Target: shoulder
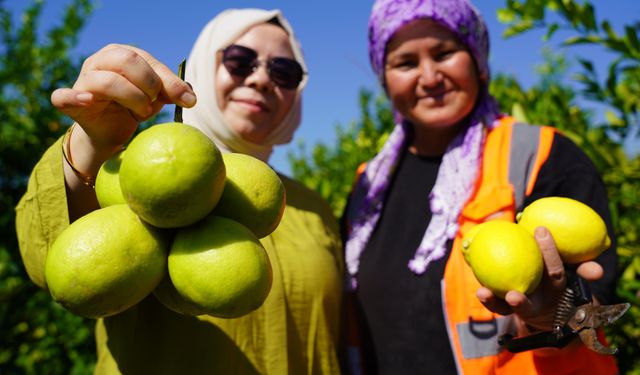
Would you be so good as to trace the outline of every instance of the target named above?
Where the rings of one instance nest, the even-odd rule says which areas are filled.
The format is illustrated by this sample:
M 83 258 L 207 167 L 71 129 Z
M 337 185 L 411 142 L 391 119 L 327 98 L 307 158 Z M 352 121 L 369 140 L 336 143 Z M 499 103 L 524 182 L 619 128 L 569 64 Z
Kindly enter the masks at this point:
M 299 236 L 302 232 L 310 233 L 312 239 L 322 247 L 330 249 L 335 257 L 340 257 L 340 251 L 341 247 L 339 226 L 336 218 L 331 208 L 325 199 L 318 193 L 310 189 L 300 182 L 280 174 L 279 175 L 285 187 L 286 195 L 286 205 L 284 215 L 281 224 L 282 230 L 286 230 L 293 235 Z
M 566 164 L 566 167 L 574 169 L 577 168 L 584 169 L 590 171 L 594 171 L 595 167 L 592 161 L 586 153 L 572 140 L 558 131 L 555 136 L 549 157 L 550 161 Z
M 326 203 L 319 193 L 309 188 L 300 182 L 278 172 L 278 175 L 283 183 L 286 191 L 287 204 L 307 202 L 312 205 L 322 205 Z
M 560 131 L 556 129 L 547 158 L 540 170 L 533 195 L 548 194 L 560 195 L 584 199 L 598 195 L 606 195 L 604 185 L 598 170 L 589 156 L 581 149 L 579 145 Z
M 279 173 L 279 175 L 284 185 L 286 193 L 286 203 L 287 209 L 306 213 L 310 215 L 316 215 L 321 217 L 325 221 L 335 221 L 335 218 L 331 209 L 331 208 L 327 202 L 320 194 L 304 185 L 300 182 L 289 177 Z

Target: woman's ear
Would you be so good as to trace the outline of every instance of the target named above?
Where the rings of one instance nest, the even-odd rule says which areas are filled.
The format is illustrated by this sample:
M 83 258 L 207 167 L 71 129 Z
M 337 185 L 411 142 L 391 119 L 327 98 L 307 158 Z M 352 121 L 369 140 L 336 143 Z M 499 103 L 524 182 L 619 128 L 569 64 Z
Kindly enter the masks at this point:
M 481 83 L 488 86 L 489 84 L 489 76 L 488 72 L 484 71 L 486 72 L 479 72 L 479 74 L 478 76 Z

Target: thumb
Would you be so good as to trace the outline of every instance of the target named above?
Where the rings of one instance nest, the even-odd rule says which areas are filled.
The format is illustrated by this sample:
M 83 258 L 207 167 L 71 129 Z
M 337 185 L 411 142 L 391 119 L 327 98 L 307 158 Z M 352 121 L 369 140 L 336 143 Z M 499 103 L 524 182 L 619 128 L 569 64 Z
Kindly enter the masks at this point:
M 551 234 L 546 227 L 540 226 L 535 229 L 534 236 L 542 254 L 545 267 L 546 275 L 552 286 L 557 289 L 564 289 L 565 279 L 564 265 L 556 247 L 555 242 Z

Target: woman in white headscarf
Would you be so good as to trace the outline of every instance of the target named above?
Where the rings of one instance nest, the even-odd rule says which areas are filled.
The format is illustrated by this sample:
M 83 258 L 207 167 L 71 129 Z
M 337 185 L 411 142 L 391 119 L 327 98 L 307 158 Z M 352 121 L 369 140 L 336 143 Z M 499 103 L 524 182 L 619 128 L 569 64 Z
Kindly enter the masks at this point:
M 131 138 L 139 123 L 157 113 L 165 103 L 174 103 L 184 107 L 184 121 L 206 133 L 223 152 L 241 152 L 267 161 L 275 145 L 288 143 L 300 122 L 301 92 L 306 82 L 306 69 L 299 44 L 288 22 L 278 10 L 236 9 L 222 12 L 207 24 L 196 41 L 187 63 L 186 78 L 193 89 L 145 51 L 126 45 L 109 45 L 87 59 L 73 88 L 57 89 L 52 96 L 52 103 L 75 121 L 73 132 L 51 146 L 35 168 L 27 192 L 17 208 L 17 226 L 20 248 L 27 271 L 36 284 L 45 287 L 44 264 L 48 247 L 70 222 L 98 208 L 92 182 L 101 164 Z M 152 295 L 121 314 L 98 320 L 96 333 L 98 357 L 95 373 L 186 374 L 191 373 L 338 374 L 337 349 L 342 264 L 337 225 L 327 204 L 317 194 L 282 175 L 287 203 L 280 225 L 273 233 L 261 240 L 270 258 L 273 271 L 273 285 L 265 303 L 253 313 L 234 319 L 182 315 L 166 308 Z M 62 156 L 62 147 L 73 156 L 71 165 Z

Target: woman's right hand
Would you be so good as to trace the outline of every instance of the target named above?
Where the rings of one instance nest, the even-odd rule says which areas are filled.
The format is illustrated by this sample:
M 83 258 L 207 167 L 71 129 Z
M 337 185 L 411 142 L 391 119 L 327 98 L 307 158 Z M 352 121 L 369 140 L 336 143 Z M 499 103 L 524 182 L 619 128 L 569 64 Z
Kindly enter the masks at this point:
M 158 113 L 165 104 L 174 103 L 184 107 L 192 107 L 196 101 L 196 97 L 189 85 L 178 77 L 168 68 L 144 50 L 125 45 L 111 44 L 87 58 L 73 87 L 57 89 L 52 93 L 51 100 L 55 107 L 73 119 L 77 123 L 65 146 L 68 158 L 72 159 L 75 169 L 85 175 L 96 177 L 101 164 L 114 154 L 131 138 L 140 122 L 149 118 Z M 68 163 L 63 162 L 69 217 L 72 221 L 99 207 L 94 189 L 88 187 L 85 179 L 81 179 Z
M 52 93 L 51 100 L 54 106 L 74 120 L 82 129 L 74 129 L 73 138 L 87 138 L 82 142 L 73 142 L 74 161 L 80 158 L 80 153 L 92 152 L 101 159 L 110 156 L 131 138 L 139 123 L 158 113 L 165 104 L 174 103 L 184 107 L 192 107 L 196 101 L 195 95 L 190 87 L 170 70 L 146 51 L 128 45 L 110 44 L 87 58 L 73 87 L 57 89 Z M 91 147 L 95 150 L 82 150 L 83 147 Z

